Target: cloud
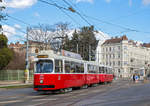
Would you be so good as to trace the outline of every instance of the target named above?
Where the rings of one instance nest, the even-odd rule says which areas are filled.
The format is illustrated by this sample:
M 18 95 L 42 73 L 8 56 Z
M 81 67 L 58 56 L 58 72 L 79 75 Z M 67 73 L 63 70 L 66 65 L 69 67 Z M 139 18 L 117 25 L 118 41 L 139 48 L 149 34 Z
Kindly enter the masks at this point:
M 104 0 L 108 3 L 110 3 L 112 1 L 110 0 Z
M 149 5 L 150 4 L 150 0 L 142 0 L 142 3 L 145 5 Z
M 22 27 L 20 25 L 16 24 L 15 23 L 14 27 L 20 29 Z
M 8 7 L 15 8 L 24 8 L 29 7 L 36 3 L 38 1 L 36 0 L 10 0 L 12 1 L 8 0 L 6 0 L 0 4 L 1 5 Z
M 21 26 L 17 24 L 13 25 L 15 26 L 2 25 L 3 31 L 3 33 L 7 36 L 9 44 L 11 42 L 15 42 L 19 41 L 24 42 L 21 40 L 24 40 L 24 34 L 21 33 L 16 30 L 16 28 L 21 28 Z
M 77 4 L 79 2 L 88 2 L 93 3 L 94 0 L 76 0 Z
M 34 15 L 36 17 L 40 17 L 40 14 L 37 12 L 35 12 Z
M 15 28 L 7 25 L 4 25 L 2 26 L 4 34 L 8 37 L 8 39 L 12 37 L 12 36 L 16 34 L 16 32 Z

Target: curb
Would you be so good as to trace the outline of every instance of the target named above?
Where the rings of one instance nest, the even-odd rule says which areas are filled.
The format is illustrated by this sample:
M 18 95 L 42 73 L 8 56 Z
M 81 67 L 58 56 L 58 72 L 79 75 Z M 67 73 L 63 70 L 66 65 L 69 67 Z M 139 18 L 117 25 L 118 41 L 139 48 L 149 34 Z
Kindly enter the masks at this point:
M 4 85 L 0 85 L 0 91 L 2 89 L 9 89 L 10 86 L 11 87 L 17 87 L 15 88 L 19 87 L 20 87 L 20 88 L 24 86 L 28 86 L 33 85 L 33 83 L 30 83 L 26 84 L 16 84 Z M 11 89 L 12 88 L 10 88 L 10 89 Z M 8 87 L 8 88 L 7 88 L 7 87 Z

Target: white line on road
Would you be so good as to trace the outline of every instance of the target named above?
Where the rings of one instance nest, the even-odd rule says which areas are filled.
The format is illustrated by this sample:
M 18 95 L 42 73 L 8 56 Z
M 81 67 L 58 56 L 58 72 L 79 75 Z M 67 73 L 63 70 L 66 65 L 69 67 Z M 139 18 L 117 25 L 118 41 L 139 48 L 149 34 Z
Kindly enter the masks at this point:
M 44 95 L 45 96 L 40 95 L 38 96 L 27 96 L 27 98 L 37 98 L 44 97 L 48 97 Z
M 12 103 L 19 102 L 24 102 L 21 100 L 13 100 L 11 101 L 1 101 L 0 104 Z
M 46 99 L 36 99 L 31 101 L 46 101 L 44 100 L 49 101 L 57 100 L 57 98 L 50 98 Z

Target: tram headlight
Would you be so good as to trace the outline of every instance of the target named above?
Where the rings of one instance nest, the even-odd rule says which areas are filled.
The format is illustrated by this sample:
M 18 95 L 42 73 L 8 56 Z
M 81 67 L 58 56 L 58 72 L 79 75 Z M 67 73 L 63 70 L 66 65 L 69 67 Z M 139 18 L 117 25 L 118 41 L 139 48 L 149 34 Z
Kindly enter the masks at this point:
M 43 82 L 43 80 L 40 80 L 41 85 Z

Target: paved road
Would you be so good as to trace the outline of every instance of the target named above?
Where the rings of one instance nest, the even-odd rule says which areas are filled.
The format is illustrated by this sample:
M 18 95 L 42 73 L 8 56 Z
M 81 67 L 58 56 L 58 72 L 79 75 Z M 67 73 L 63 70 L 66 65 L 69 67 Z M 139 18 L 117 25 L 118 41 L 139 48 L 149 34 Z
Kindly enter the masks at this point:
M 135 83 L 127 81 L 119 80 L 120 81 L 116 81 L 111 84 L 104 85 L 100 85 L 96 87 L 91 87 L 87 89 L 74 90 L 74 91 L 68 93 L 62 94 L 54 94 L 50 93 L 48 94 L 38 93 L 31 88 L 7 90 L 0 90 L 0 106 L 55 106 L 53 105 L 58 106 L 150 106 L 150 83 L 145 84 L 143 83 Z

